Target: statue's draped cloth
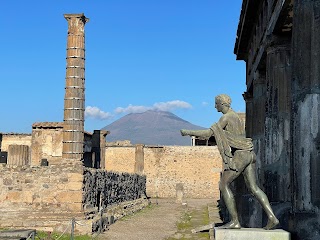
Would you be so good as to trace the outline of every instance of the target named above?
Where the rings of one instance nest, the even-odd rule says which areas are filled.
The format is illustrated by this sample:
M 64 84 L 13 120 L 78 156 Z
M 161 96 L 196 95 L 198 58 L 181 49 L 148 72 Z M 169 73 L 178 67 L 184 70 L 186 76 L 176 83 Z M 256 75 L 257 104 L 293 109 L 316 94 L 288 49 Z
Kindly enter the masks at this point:
M 218 123 L 215 123 L 209 128 L 213 131 L 218 148 L 219 151 L 224 163 L 224 168 L 225 170 L 229 169 L 229 165 L 228 167 L 229 162 L 231 162 L 233 157 L 232 152 L 232 148 L 236 150 L 241 150 L 252 151 L 253 149 L 253 145 L 252 140 L 251 138 L 247 138 L 242 135 L 237 135 L 226 130 L 223 130 Z

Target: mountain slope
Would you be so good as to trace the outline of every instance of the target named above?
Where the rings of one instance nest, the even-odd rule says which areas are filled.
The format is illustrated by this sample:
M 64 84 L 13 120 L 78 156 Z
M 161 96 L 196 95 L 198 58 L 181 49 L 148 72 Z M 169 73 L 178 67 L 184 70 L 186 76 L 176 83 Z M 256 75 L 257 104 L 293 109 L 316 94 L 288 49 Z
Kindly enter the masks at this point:
M 161 111 L 154 111 L 150 110 L 142 113 L 135 113 L 129 114 L 101 129 L 110 131 L 110 135 L 107 135 L 106 140 L 110 142 L 121 140 L 130 140 L 132 144 L 142 143 L 148 145 L 180 145 L 182 146 L 191 144 L 191 140 L 189 136 L 182 137 L 180 133 L 180 129 L 204 129 L 204 128 L 190 123 L 169 112 Z

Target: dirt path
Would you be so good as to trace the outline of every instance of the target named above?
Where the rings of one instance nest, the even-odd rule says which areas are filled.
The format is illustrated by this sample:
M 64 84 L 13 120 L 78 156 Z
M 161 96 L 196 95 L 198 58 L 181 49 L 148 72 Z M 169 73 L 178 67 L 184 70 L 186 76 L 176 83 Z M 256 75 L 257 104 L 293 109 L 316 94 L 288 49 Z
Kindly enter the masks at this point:
M 177 204 L 174 199 L 160 199 L 157 201 L 153 199 L 150 206 L 140 212 L 137 213 L 120 220 L 110 226 L 109 230 L 99 236 L 98 239 L 100 240 L 104 239 L 109 240 L 162 240 L 169 239 L 167 240 L 176 239 L 209 239 L 209 234 L 206 235 L 192 234 L 190 229 L 196 227 L 199 225 L 204 224 L 204 221 L 208 221 L 207 212 L 207 207 L 208 203 L 212 203 L 212 200 L 208 199 L 186 200 L 187 205 Z

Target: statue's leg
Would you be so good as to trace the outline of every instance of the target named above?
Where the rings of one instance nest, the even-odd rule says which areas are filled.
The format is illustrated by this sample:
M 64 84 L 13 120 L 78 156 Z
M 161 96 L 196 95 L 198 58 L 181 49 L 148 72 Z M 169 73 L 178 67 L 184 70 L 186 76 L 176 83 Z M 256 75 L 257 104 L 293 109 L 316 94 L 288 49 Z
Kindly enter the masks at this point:
M 268 199 L 266 195 L 257 185 L 255 173 L 255 163 L 250 163 L 246 168 L 243 173 L 246 184 L 249 189 L 259 202 L 268 216 L 268 222 L 266 226 L 263 228 L 267 229 L 271 229 L 275 227 L 275 226 L 279 224 L 279 221 L 274 214 Z
M 229 186 L 240 174 L 240 172 L 237 172 L 232 170 L 228 170 L 223 172 L 221 178 L 219 187 L 224 201 L 231 217 L 231 221 L 224 225 L 220 227 L 223 228 L 241 228 L 241 226 L 238 217 L 235 201 L 234 196 Z

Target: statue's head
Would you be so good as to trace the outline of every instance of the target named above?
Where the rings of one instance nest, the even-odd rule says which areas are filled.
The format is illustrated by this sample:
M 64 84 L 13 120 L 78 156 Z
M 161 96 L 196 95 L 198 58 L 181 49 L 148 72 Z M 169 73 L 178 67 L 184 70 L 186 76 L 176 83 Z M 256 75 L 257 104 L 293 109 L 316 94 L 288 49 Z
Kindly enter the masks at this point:
M 216 108 L 218 112 L 222 112 L 223 109 L 229 109 L 231 105 L 231 99 L 228 95 L 224 94 L 220 94 L 215 97 L 215 108 Z

